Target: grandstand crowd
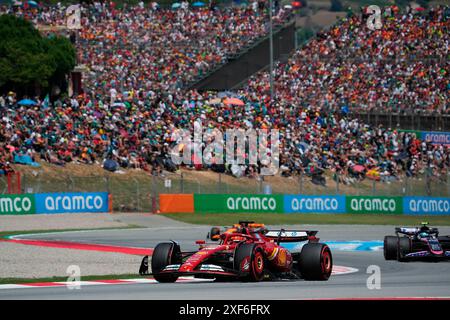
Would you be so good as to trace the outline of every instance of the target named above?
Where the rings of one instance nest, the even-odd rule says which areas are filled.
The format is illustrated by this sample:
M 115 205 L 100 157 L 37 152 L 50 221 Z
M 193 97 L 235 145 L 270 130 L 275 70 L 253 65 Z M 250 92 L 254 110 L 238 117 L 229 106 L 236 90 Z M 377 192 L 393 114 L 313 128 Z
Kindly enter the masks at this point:
M 450 40 L 450 9 L 442 7 L 431 11 L 426 15 L 398 13 L 384 18 L 381 30 L 370 30 L 367 26 L 367 20 L 358 15 L 346 19 L 326 32 L 321 33 L 293 55 L 286 64 L 280 65 L 276 72 L 276 89 L 279 101 L 297 104 L 309 104 L 317 107 L 335 109 L 345 106 L 354 111 L 411 112 L 431 113 L 435 112 L 450 114 L 449 98 L 450 84 L 449 68 Z M 265 91 L 268 79 L 259 73 L 252 78 L 246 90 L 258 94 Z
M 366 21 L 360 16 L 349 17 L 327 31 L 319 34 L 295 52 L 286 63 L 277 63 L 275 71 L 275 99 L 270 98 L 269 73 L 261 72 L 249 79 L 247 85 L 234 94 L 245 103 L 241 106 L 224 103 L 217 93 L 187 90 L 185 86 L 241 50 L 251 40 L 255 40 L 267 34 L 267 11 L 260 6 L 232 8 L 190 8 L 185 6 L 178 10 L 160 9 L 156 6 L 138 6 L 119 9 L 107 4 L 83 6 L 83 26 L 77 44 L 80 59 L 90 70 L 83 82 L 84 94 L 53 101 L 49 107 L 40 97 L 32 97 L 37 103 L 33 106 L 20 106 L 14 92 L 0 97 L 0 170 L 7 171 L 17 154 L 29 156 L 32 161 L 40 160 L 59 165 L 74 162 L 89 164 L 103 164 L 105 160 L 114 160 L 120 167 L 141 169 L 153 174 L 159 174 L 164 170 L 177 170 L 170 158 L 170 151 L 176 143 L 172 134 L 177 127 L 193 130 L 193 121 L 201 121 L 204 128 L 224 130 L 232 128 L 279 129 L 281 133 L 280 174 L 286 177 L 302 173 L 314 176 L 330 169 L 343 184 L 365 177 L 386 181 L 420 174 L 429 169 L 436 175 L 446 174 L 450 161 L 450 147 L 418 140 L 413 134 L 380 127 L 373 127 L 348 117 L 345 110 L 381 110 L 387 112 L 411 111 L 450 113 L 449 102 L 450 79 L 449 75 L 450 13 L 447 7 L 437 7 L 424 14 L 398 12 L 384 18 L 383 29 L 372 31 L 366 27 Z M 63 10 L 53 7 L 28 11 L 18 9 L 13 13 L 39 23 L 58 25 L 63 19 Z M 257 176 L 263 164 L 234 167 L 224 165 L 192 166 L 197 169 L 210 169 L 235 175 Z M 283 23 L 290 11 L 281 10 L 275 15 L 277 23 Z

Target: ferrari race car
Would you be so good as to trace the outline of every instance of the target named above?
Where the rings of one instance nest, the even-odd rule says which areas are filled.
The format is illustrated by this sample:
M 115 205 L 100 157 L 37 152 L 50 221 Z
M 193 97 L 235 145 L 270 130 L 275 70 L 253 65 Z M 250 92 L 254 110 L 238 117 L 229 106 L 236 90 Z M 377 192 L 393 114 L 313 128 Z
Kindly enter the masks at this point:
M 154 249 L 151 261 L 151 269 L 153 277 L 159 282 L 175 282 L 179 276 L 193 276 L 199 278 L 222 280 L 261 281 L 261 280 L 282 279 L 328 280 L 331 274 L 333 265 L 332 255 L 329 247 L 325 244 L 319 242 L 319 238 L 316 237 L 317 231 L 296 230 L 269 230 L 262 224 L 256 224 L 252 221 L 240 221 L 239 223 L 223 231 L 218 228 L 213 228 L 209 235 L 216 243 L 198 240 L 199 250 L 191 252 L 183 252 L 177 242 L 173 241 L 159 243 Z M 306 242 L 300 252 L 290 252 L 280 244 L 284 242 Z M 139 273 L 142 275 L 149 274 L 149 261 L 147 255 L 142 261 Z
M 450 236 L 439 236 L 439 232 L 437 228 L 429 228 L 428 223 L 424 222 L 421 227 L 399 227 L 395 228 L 396 236 L 386 236 L 384 239 L 384 256 L 386 260 L 393 260 L 404 261 L 424 259 L 433 259 L 437 260 L 442 259 L 450 259 Z

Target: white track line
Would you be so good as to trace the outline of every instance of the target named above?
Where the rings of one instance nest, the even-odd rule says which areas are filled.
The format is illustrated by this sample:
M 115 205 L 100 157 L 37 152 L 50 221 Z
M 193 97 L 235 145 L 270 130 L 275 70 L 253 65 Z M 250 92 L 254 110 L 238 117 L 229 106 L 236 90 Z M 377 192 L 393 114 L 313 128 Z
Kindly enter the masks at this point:
M 112 280 L 105 279 L 105 280 L 69 282 L 48 282 L 48 286 L 46 283 L 40 283 L 40 285 L 34 285 L 33 283 L 25 284 L 6 284 L 0 285 L 0 290 L 11 289 L 18 289 L 49 288 L 60 288 L 65 286 L 68 288 L 78 286 L 82 287 L 84 286 L 107 285 L 137 284 L 154 284 L 158 283 L 155 279 L 141 278 L 134 279 L 115 279 L 112 281 L 119 281 L 110 283 L 106 282 Z M 349 267 L 341 266 L 334 266 L 332 271 L 333 276 L 354 273 L 359 271 L 358 269 Z M 213 282 L 213 279 L 205 279 L 189 277 L 180 277 L 177 281 L 177 283 L 209 282 Z
M 121 282 L 111 282 L 113 283 L 103 282 L 100 280 L 93 281 L 55 282 L 48 282 L 48 285 L 44 285 L 47 283 L 42 283 L 42 285 L 33 285 L 33 283 L 25 284 L 8 284 L 0 285 L 0 290 L 9 289 L 18 289 L 51 288 L 60 288 L 66 286 L 67 288 L 74 287 L 79 285 L 81 287 L 85 286 L 104 285 L 111 285 L 134 284 L 157 284 L 158 282 L 153 279 L 113 279 Z M 177 283 L 182 283 L 205 282 L 210 282 L 214 280 L 210 279 L 202 279 L 190 277 L 180 277 L 177 281 Z M 108 281 L 107 279 L 102 281 Z
M 342 266 L 333 266 L 332 275 L 343 275 L 348 274 L 355 273 L 359 271 L 359 269 L 350 267 Z
M 184 230 L 201 229 L 206 228 L 201 226 L 185 227 L 148 227 L 142 226 L 144 227 L 130 228 L 117 228 L 93 229 L 80 230 L 66 231 L 59 231 L 57 230 L 49 232 L 41 233 L 32 233 L 20 234 L 6 237 L 10 239 L 23 238 L 21 237 L 48 235 L 60 234 L 69 233 L 85 233 L 94 232 L 111 231 L 115 232 L 124 231 L 149 230 L 153 231 L 166 230 Z

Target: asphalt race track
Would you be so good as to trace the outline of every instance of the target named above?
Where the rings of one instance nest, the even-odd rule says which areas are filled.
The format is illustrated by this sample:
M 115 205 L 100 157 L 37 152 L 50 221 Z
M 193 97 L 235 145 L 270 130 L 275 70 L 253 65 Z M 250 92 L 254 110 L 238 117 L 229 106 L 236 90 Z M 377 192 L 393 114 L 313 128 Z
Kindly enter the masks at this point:
M 382 251 L 351 251 L 333 250 L 334 265 L 350 267 L 358 269 L 355 273 L 335 275 L 325 282 L 313 281 L 285 281 L 253 283 L 227 282 L 201 282 L 165 284 L 123 284 L 99 286 L 83 286 L 78 290 L 70 290 L 65 287 L 50 288 L 12 289 L 0 290 L 0 299 L 195 299 L 260 299 L 264 300 L 285 299 L 357 298 L 426 297 L 450 297 L 450 262 L 412 262 L 402 263 L 384 260 Z M 204 239 L 210 227 L 172 224 L 168 221 L 167 226 L 160 226 L 141 229 L 88 231 L 26 236 L 27 239 L 61 240 L 87 243 L 141 247 L 153 247 L 159 242 L 171 239 L 179 241 L 183 251 L 195 248 L 194 240 Z M 320 241 L 382 240 L 384 235 L 393 234 L 394 226 L 350 226 L 338 225 L 306 226 L 290 226 L 289 229 L 299 228 L 319 230 Z M 366 284 L 372 273 L 367 273 L 368 266 L 378 266 L 381 274 L 380 289 L 369 289 Z M 450 234 L 450 227 L 440 227 L 441 234 Z M 136 275 L 140 266 L 136 265 Z

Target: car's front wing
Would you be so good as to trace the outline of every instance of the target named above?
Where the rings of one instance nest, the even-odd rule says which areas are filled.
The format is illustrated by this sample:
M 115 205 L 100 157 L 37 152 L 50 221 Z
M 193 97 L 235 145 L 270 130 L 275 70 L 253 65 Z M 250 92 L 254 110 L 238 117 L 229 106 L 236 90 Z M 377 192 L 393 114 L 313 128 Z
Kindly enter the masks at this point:
M 424 250 L 425 251 L 421 251 L 410 253 L 405 255 L 404 258 L 417 259 L 424 259 L 428 258 L 441 259 L 450 259 L 450 251 L 443 251 L 445 252 L 441 255 L 433 254 L 432 252 Z
M 168 273 L 173 275 L 182 276 L 195 276 L 200 278 L 203 277 L 207 278 L 218 277 L 237 277 L 238 273 L 233 270 L 230 270 L 221 266 L 210 264 L 206 264 L 200 265 L 197 269 L 188 271 L 180 271 L 181 264 L 172 264 L 174 265 L 169 265 L 164 268 L 159 274 L 166 274 Z

